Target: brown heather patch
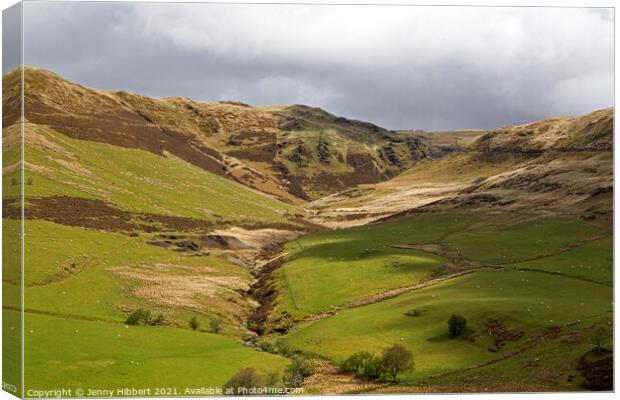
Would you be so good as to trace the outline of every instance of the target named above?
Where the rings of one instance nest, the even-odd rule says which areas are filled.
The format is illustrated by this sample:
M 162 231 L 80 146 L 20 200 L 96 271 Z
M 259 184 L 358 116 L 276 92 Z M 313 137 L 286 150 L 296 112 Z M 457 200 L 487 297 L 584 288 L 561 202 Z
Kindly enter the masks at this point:
M 246 160 L 258 162 L 269 162 L 273 161 L 276 156 L 277 152 L 277 148 L 275 143 L 268 143 L 244 148 L 240 150 L 235 150 L 227 151 L 226 154 L 233 157 Z
M 260 144 L 275 143 L 277 139 L 277 136 L 274 132 L 257 130 L 245 130 L 233 134 L 229 136 L 228 143 L 233 145 L 244 144 Z
M 180 231 L 192 231 L 196 230 L 207 231 L 213 229 L 213 223 L 188 217 L 170 216 L 148 213 L 134 213 L 116 208 L 101 200 L 80 198 L 64 196 L 49 196 L 51 197 L 33 198 L 26 199 L 25 218 L 30 219 L 42 219 L 65 225 L 110 231 L 128 232 L 138 230 L 149 232 L 158 230 L 157 224 L 161 225 L 161 229 L 165 228 Z M 3 211 L 5 218 L 15 219 L 20 218 L 20 209 L 16 199 L 4 199 L 3 204 Z
M 581 386 L 589 390 L 600 391 L 612 391 L 614 382 L 613 365 L 613 351 L 605 349 L 600 351 L 591 350 L 585 353 L 579 360 L 577 368 L 581 374 L 584 380 Z

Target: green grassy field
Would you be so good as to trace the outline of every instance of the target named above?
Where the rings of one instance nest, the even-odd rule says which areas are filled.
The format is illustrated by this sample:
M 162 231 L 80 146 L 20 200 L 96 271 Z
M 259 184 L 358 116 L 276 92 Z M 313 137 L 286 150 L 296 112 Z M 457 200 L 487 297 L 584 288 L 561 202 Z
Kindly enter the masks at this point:
M 531 349 L 494 363 L 467 371 L 458 372 L 426 381 L 428 386 L 422 386 L 421 391 L 425 387 L 432 391 L 473 392 L 502 392 L 516 389 L 522 392 L 559 392 L 584 390 L 581 386 L 582 380 L 579 372 L 576 368 L 577 362 L 585 352 L 591 350 L 592 345 L 589 339 L 592 330 L 590 326 L 584 325 L 577 328 L 564 329 L 557 337 L 551 336 L 546 338 L 539 344 Z M 607 341 L 606 346 L 612 346 L 611 341 Z
M 25 281 L 27 285 L 44 285 L 47 279 L 52 282 L 68 277 L 72 274 L 64 270 L 66 266 L 69 270 L 72 264 L 84 269 L 98 268 L 103 269 L 110 266 L 130 264 L 140 262 L 148 263 L 154 260 L 163 260 L 173 258 L 174 254 L 161 248 L 145 244 L 143 239 L 119 234 L 67 226 L 40 220 L 26 220 L 24 229 L 27 236 L 25 248 L 25 261 L 28 266 L 25 275 Z M 16 221 L 7 221 L 6 224 L 16 224 Z
M 403 376 L 403 382 L 414 382 L 435 374 L 467 368 L 497 358 L 498 354 L 487 350 L 493 344 L 490 337 L 484 332 L 486 320 L 492 317 L 501 319 L 510 330 L 524 330 L 526 337 L 505 346 L 502 351 L 510 350 L 547 327 L 571 323 L 581 320 L 575 329 L 579 330 L 601 320 L 611 317 L 613 291 L 610 287 L 566 277 L 539 273 L 507 270 L 503 271 L 481 271 L 396 297 L 382 302 L 354 309 L 344 310 L 335 315 L 294 331 L 286 339 L 296 348 L 339 361 L 358 351 L 378 352 L 395 343 L 400 343 L 411 349 L 414 354 L 416 365 L 415 372 Z M 447 321 L 452 313 L 459 313 L 466 317 L 474 331 L 481 334 L 473 343 L 449 337 Z M 414 309 L 425 309 L 424 313 L 418 317 L 404 315 Z
M 611 236 L 583 243 L 578 242 L 602 233 L 586 224 L 563 219 L 546 219 L 527 224 L 504 226 L 486 225 L 471 217 L 452 215 L 436 215 L 403 219 L 353 228 L 312 233 L 286 244 L 289 260 L 274 274 L 280 287 L 278 307 L 299 318 L 394 288 L 408 286 L 430 278 L 447 260 L 426 252 L 392 248 L 396 244 L 435 243 L 479 262 L 505 262 L 535 258 L 534 260 L 507 264 L 503 270 L 474 272 L 363 307 L 341 310 L 337 314 L 294 329 L 284 337 L 294 348 L 338 362 L 360 350 L 376 352 L 398 342 L 414 351 L 416 370 L 401 377 L 403 384 L 416 383 L 438 374 L 462 370 L 490 361 L 521 346 L 549 327 L 572 324 L 571 331 L 586 336 L 593 325 L 611 318 L 612 298 Z M 69 387 L 170 386 L 174 387 L 219 386 L 241 367 L 253 367 L 262 372 L 282 372 L 289 360 L 249 349 L 237 342 L 243 335 L 233 314 L 245 315 L 248 309 L 234 309 L 241 299 L 235 289 L 220 282 L 251 282 L 247 269 L 226 261 L 217 250 L 204 257 L 192 257 L 146 244 L 149 235 L 132 237 L 29 219 L 26 223 L 26 296 L 26 388 L 51 389 L 54 383 Z M 127 311 L 140 307 L 164 312 L 169 320 L 176 321 L 169 327 L 124 327 Z M 493 318 L 501 320 L 507 330 L 524 332 L 524 336 L 492 353 L 493 337 L 487 334 L 487 322 Z M 585 338 L 565 353 L 559 341 L 545 357 L 551 365 L 564 365 L 567 372 L 575 370 L 566 366 L 589 347 Z M 448 337 L 447 321 L 452 313 L 465 315 L 473 332 L 473 342 Z M 539 354 L 536 347 L 503 362 L 499 371 L 482 367 L 488 382 L 527 361 L 526 355 Z M 223 334 L 215 335 L 205 332 L 209 318 L 225 316 Z M 17 282 L 3 281 L 6 298 L 19 299 Z M 187 328 L 187 319 L 198 313 L 203 327 L 196 333 Z M 8 323 L 2 327 L 10 335 L 17 313 L 5 309 Z M 438 378 L 438 384 L 457 387 L 457 377 Z M 193 286 L 193 282 L 205 278 L 215 286 Z M 527 371 L 517 370 L 514 379 L 526 379 Z M 423 310 L 417 318 L 405 314 L 414 309 Z M 157 379 L 162 370 L 173 371 L 163 379 Z M 5 221 L 7 229 L 13 227 L 15 221 Z M 188 290 L 189 296 L 176 296 Z
M 21 243 L 20 239 L 21 233 L 21 222 L 17 220 L 3 220 L 2 225 L 3 234 L 2 249 L 2 272 L 3 282 L 9 282 L 15 284 L 19 284 L 21 281 Z
M 449 236 L 443 243 L 448 248 L 459 252 L 462 257 L 484 263 L 500 264 L 526 260 L 535 257 L 551 254 L 573 243 L 601 234 L 601 231 L 589 225 L 572 219 L 552 218 L 546 218 L 505 227 L 501 226 L 487 226 L 461 232 Z
M 565 252 L 546 258 L 514 264 L 514 268 L 525 268 L 572 276 L 579 278 L 586 279 L 609 284 L 613 284 L 613 237 L 609 236 L 591 242 Z
M 31 178 L 32 184 L 24 186 L 26 197 L 41 197 L 59 195 L 87 198 L 102 198 L 116 206 L 130 211 L 182 216 L 208 220 L 218 220 L 284 222 L 286 213 L 300 213 L 297 209 L 231 181 L 200 169 L 170 154 L 162 157 L 143 151 L 87 141 L 75 140 L 45 127 L 37 126 L 32 128 L 40 138 L 25 147 L 26 173 L 26 182 Z
M 273 372 L 280 373 L 289 361 L 282 357 L 252 350 L 224 336 L 169 327 L 126 327 L 122 324 L 72 320 L 39 315 L 26 314 L 26 362 L 25 379 L 26 389 L 83 388 L 94 388 L 101 389 L 129 387 L 140 388 L 177 388 L 180 396 L 186 387 L 194 388 L 198 387 L 221 386 L 239 369 L 251 367 L 262 373 Z
M 19 312 L 2 309 L 2 316 L 2 378 L 4 382 L 14 386 L 18 390 L 12 394 L 18 395 L 21 390 L 21 331 L 21 320 Z
M 226 262 L 215 250 L 209 256 L 193 257 L 145 244 L 145 239 L 61 225 L 41 220 L 26 220 L 26 311 L 26 389 L 52 389 L 56 387 L 83 388 L 152 387 L 183 387 L 220 386 L 233 374 L 244 367 L 252 367 L 261 372 L 281 372 L 289 361 L 281 357 L 255 351 L 242 345 L 239 338 L 244 333 L 240 329 L 234 305 L 240 302 L 240 295 L 224 284 L 229 281 L 249 282 L 251 278 L 246 268 Z M 139 307 L 150 309 L 156 315 L 161 311 L 171 325 L 152 327 L 124 326 L 127 311 Z M 4 281 L 5 306 L 19 307 L 19 282 Z M 4 333 L 8 336 L 13 332 L 19 332 L 18 313 L 5 309 Z M 212 316 L 222 320 L 222 331 L 218 335 L 207 333 L 209 320 Z M 190 330 L 187 322 L 192 315 L 198 315 L 201 326 L 196 333 Z M 14 346 L 7 350 L 6 366 L 19 359 Z M 64 270 L 67 265 L 77 265 L 76 269 Z M 8 227 L 16 221 L 4 221 Z M 194 288 L 192 282 L 202 283 Z
M 240 295 L 219 282 L 236 281 L 250 283 L 251 277 L 246 268 L 226 262 L 215 250 L 209 256 L 193 257 L 146 244 L 142 237 L 132 237 L 61 225 L 50 222 L 37 220 L 27 220 L 25 226 L 27 237 L 25 255 L 28 268 L 25 275 L 26 287 L 26 308 L 35 311 L 93 319 L 116 321 L 125 320 L 127 313 L 122 311 L 143 307 L 162 312 L 166 315 L 185 322 L 194 313 L 210 316 L 232 313 L 233 309 L 221 309 L 226 301 L 238 301 Z M 7 294 L 14 293 L 5 303 L 14 307 L 19 306 L 18 285 L 5 281 L 2 286 Z M 186 292 L 171 300 L 157 293 L 166 289 L 171 285 L 184 285 L 188 287 L 178 289 Z M 194 289 L 191 283 L 200 279 L 201 285 Z M 136 289 L 141 296 L 134 295 Z
M 338 305 L 368 294 L 384 283 L 390 284 L 392 276 L 359 269 L 359 254 L 370 248 L 377 266 L 393 257 L 389 244 L 435 243 L 467 260 L 480 263 L 506 264 L 503 269 L 478 271 L 362 307 L 341 310 L 334 315 L 294 328 L 285 338 L 294 348 L 338 362 L 358 351 L 380 352 L 396 342 L 413 350 L 416 365 L 414 372 L 403 375 L 402 383 L 417 383 L 448 372 L 457 372 L 454 376 L 439 378 L 431 384 L 450 391 L 463 385 L 458 379 L 467 376 L 481 392 L 499 377 L 510 374 L 510 369 L 516 369 L 510 381 L 517 385 L 520 379 L 531 384 L 532 391 L 558 384 L 558 375 L 580 375 L 575 369 L 580 356 L 592 347 L 588 338 L 594 325 L 604 323 L 612 317 L 613 301 L 612 277 L 613 271 L 611 236 L 584 242 L 605 233 L 577 220 L 550 218 L 514 225 L 494 225 L 461 217 L 436 216 L 419 219 L 408 219 L 338 231 L 314 233 L 286 246 L 293 255 L 280 271 L 286 273 L 296 304 L 287 303 L 289 307 L 309 304 L 313 313 L 329 308 L 326 298 Z M 490 367 L 475 368 L 487 377 L 477 381 L 475 375 L 459 371 L 492 361 L 511 351 L 519 350 L 547 329 L 558 326 L 561 334 L 579 338 L 568 349 L 561 338 L 551 340 L 548 352 L 536 346 Z M 447 321 L 454 312 L 465 316 L 473 333 L 473 342 L 449 337 Z M 543 364 L 564 369 L 551 377 L 538 376 L 528 380 L 531 371 L 522 369 L 522 364 L 542 353 Z M 499 320 L 507 332 L 524 332 L 521 338 L 506 341 L 497 351 L 494 337 L 487 333 L 491 319 Z M 361 272 L 350 287 L 344 278 L 352 279 L 338 269 L 340 263 Z M 573 390 L 579 388 L 577 378 L 557 387 Z M 420 310 L 420 316 L 405 315 L 414 310 Z M 300 297 L 295 289 L 307 285 L 313 289 L 299 289 Z M 298 273 L 291 279 L 290 270 Z M 547 385 L 545 378 L 556 383 Z
M 445 262 L 444 258 L 427 253 L 393 248 L 392 245 L 419 242 L 434 242 L 447 233 L 462 228 L 473 221 L 470 217 L 444 216 L 439 217 L 409 218 L 398 221 L 339 230 L 319 232 L 305 236 L 288 244 L 286 248 L 290 255 L 289 260 L 276 273 L 281 289 L 281 303 L 293 315 L 301 315 L 318 312 L 370 295 L 390 289 L 414 284 L 426 279 Z
M 280 372 L 290 362 L 284 358 L 258 352 L 242 345 L 239 341 L 248 334 L 241 322 L 250 309 L 240 291 L 252 281 L 248 269 L 225 260 L 225 253 L 216 249 L 197 257 L 146 244 L 151 235 L 142 232 L 138 237 L 63 225 L 41 220 L 27 220 L 25 224 L 25 304 L 27 320 L 26 388 L 42 389 L 63 386 L 71 387 L 170 386 L 219 386 L 242 367 L 254 367 L 261 372 Z M 129 211 L 188 217 L 217 222 L 229 221 L 277 223 L 288 221 L 291 215 L 300 213 L 296 208 L 195 167 L 172 155 L 161 157 L 143 151 L 72 139 L 39 125 L 25 149 L 26 167 L 25 190 L 27 198 L 61 195 L 91 199 L 102 199 L 113 206 Z M 19 258 L 17 252 L 6 252 L 3 268 L 4 330 L 6 337 L 20 330 L 15 309 L 20 307 L 20 289 Z M 138 307 L 164 314 L 167 324 L 163 327 L 123 327 L 128 313 Z M 18 345 L 7 349 L 6 368 L 19 360 Z M 222 327 L 219 335 L 207 333 L 212 318 L 221 319 Z M 18 221 L 3 220 L 3 230 L 12 233 L 19 229 Z M 13 233 L 3 243 L 5 250 L 19 245 L 18 237 Z M 196 333 L 189 329 L 188 320 L 197 315 L 201 325 Z M 3 179 L 5 192 L 18 187 L 9 180 L 17 171 Z M 9 160 L 19 149 L 14 147 L 4 151 Z M 161 371 L 169 371 L 163 379 Z

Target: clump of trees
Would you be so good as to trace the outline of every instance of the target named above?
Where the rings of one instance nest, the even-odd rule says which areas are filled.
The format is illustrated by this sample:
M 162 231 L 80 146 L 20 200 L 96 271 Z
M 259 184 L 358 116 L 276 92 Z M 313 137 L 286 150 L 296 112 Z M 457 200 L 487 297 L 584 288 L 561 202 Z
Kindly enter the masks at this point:
M 384 350 L 381 356 L 377 356 L 367 352 L 359 352 L 352 355 L 345 360 L 341 365 L 341 369 L 346 372 L 355 374 L 357 377 L 378 380 L 385 380 L 396 384 L 398 375 L 403 372 L 412 371 L 414 368 L 414 363 L 413 354 L 404 346 L 400 344 L 396 344 Z
M 163 325 L 165 322 L 165 317 L 161 312 L 156 318 L 152 318 L 151 310 L 139 308 L 130 314 L 124 322 L 128 325 L 152 325 L 150 326 L 159 325 Z
M 467 322 L 465 318 L 461 315 L 457 314 L 453 314 L 448 321 L 449 332 L 452 337 L 456 337 L 461 336 L 465 334 L 467 329 Z
M 377 379 L 381 376 L 382 370 L 381 361 L 381 357 L 376 356 L 366 351 L 362 351 L 354 354 L 347 358 L 341 365 L 341 369 L 346 372 L 351 373 L 358 377 Z
M 225 394 L 230 395 L 242 395 L 261 394 L 265 395 L 274 394 L 281 394 L 277 392 L 258 393 L 256 389 L 263 388 L 270 390 L 287 387 L 292 388 L 302 387 L 305 378 L 314 373 L 314 366 L 305 357 L 300 354 L 295 354 L 292 358 L 291 364 L 286 368 L 282 380 L 278 374 L 272 373 L 264 375 L 259 374 L 252 368 L 246 368 L 239 371 L 224 385 Z

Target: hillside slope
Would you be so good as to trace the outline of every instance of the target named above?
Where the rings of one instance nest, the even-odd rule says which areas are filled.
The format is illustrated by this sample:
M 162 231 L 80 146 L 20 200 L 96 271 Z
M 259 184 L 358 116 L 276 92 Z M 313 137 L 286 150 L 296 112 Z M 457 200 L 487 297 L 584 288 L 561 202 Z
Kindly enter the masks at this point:
M 480 212 L 486 211 L 501 212 L 517 211 L 526 213 L 575 215 L 588 219 L 597 218 L 610 221 L 613 192 L 613 109 L 609 108 L 578 117 L 549 119 L 524 125 L 510 126 L 483 133 L 470 143 L 454 147 L 438 159 L 420 162 L 393 179 L 373 185 L 361 185 L 310 203 L 307 208 L 315 213 L 314 220 L 319 223 L 336 226 L 357 225 L 394 215 L 450 209 L 465 209 Z
M 168 153 L 211 173 L 236 181 L 290 203 L 317 198 L 356 184 L 380 182 L 389 178 L 431 155 L 431 149 L 422 141 L 409 135 L 389 131 L 372 124 L 334 116 L 322 110 L 299 105 L 276 107 L 255 107 L 237 102 L 205 103 L 181 97 L 151 98 L 122 91 L 106 91 L 90 89 L 67 81 L 54 73 L 28 66 L 24 71 L 26 120 L 34 124 L 43 125 L 72 138 L 143 150 L 161 156 Z M 19 99 L 19 75 L 15 71 L 3 77 L 5 108 L 12 109 L 11 104 Z M 13 124 L 19 115 L 6 111 L 3 122 L 6 127 Z

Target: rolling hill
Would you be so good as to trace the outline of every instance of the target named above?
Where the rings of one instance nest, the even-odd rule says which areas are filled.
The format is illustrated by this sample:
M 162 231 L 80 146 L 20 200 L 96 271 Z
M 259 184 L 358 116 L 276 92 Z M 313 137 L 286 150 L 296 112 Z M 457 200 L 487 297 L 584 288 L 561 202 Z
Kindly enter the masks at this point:
M 24 189 L 24 212 L 26 387 L 114 387 L 138 382 L 150 387 L 178 386 L 181 396 L 185 385 L 223 386 L 239 370 L 250 367 L 281 385 L 291 384 L 291 370 L 301 358 L 316 368 L 300 380 L 308 393 L 428 392 L 609 389 L 611 339 L 606 335 L 594 349 L 591 338 L 610 325 L 613 317 L 613 109 L 600 110 L 583 116 L 555 118 L 488 131 L 391 131 L 369 123 L 338 117 L 323 110 L 301 105 L 258 107 L 233 101 L 201 102 L 181 97 L 153 98 L 125 92 L 89 89 L 40 68 L 25 68 L 25 120 L 19 120 L 20 76 L 17 70 L 3 76 L 3 332 L 7 338 L 19 331 L 21 299 L 19 236 L 21 225 L 20 189 Z M 376 355 L 395 342 L 413 351 L 417 368 L 400 375 L 400 384 L 361 379 L 338 369 L 342 360 L 362 350 Z M 470 329 L 465 337 L 449 337 L 447 321 L 454 312 L 464 315 Z M 18 347 L 6 347 L 6 366 L 18 370 Z M 131 316 L 148 314 L 136 325 Z
M 52 72 L 27 66 L 24 77 L 26 119 L 29 123 L 41 125 L 75 139 L 91 141 L 145 151 L 160 156 L 171 154 L 201 169 L 238 182 L 290 203 L 316 198 L 358 183 L 376 183 L 398 174 L 419 160 L 429 158 L 432 150 L 423 142 L 409 135 L 390 131 L 369 123 L 334 116 L 320 109 L 300 105 L 276 107 L 255 107 L 237 102 L 206 103 L 179 97 L 157 99 L 120 91 L 106 91 L 90 89 L 67 81 Z M 18 100 L 19 74 L 14 72 L 4 76 L 5 109 L 10 110 Z M 9 112 L 4 112 L 4 126 L 11 126 L 19 116 Z
M 613 134 L 613 109 L 605 109 L 577 117 L 555 118 L 518 126 L 509 126 L 477 135 L 473 141 L 455 147 L 438 159 L 422 161 L 390 180 L 373 185 L 360 185 L 311 203 L 305 207 L 314 212 L 313 221 L 331 226 L 356 225 L 395 215 L 403 215 L 429 210 L 466 208 L 484 213 L 499 211 L 512 211 L 543 215 L 569 215 L 589 219 L 597 219 L 609 222 L 611 217 L 613 174 L 612 152 Z

